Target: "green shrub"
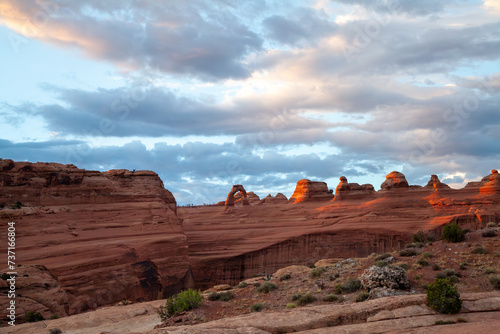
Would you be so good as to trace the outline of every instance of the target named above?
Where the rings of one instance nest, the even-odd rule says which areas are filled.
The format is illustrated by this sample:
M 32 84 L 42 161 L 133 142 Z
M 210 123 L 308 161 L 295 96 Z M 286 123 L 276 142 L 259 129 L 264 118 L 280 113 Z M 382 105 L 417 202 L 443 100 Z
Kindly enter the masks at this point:
M 39 312 L 27 311 L 25 314 L 25 322 L 36 322 L 45 320 L 45 319 Z
M 383 254 L 382 254 L 376 257 L 375 260 L 376 261 L 380 261 L 388 258 L 392 256 L 390 253 L 385 253 Z
M 290 274 L 286 274 L 280 277 L 280 281 L 290 280 L 291 279 L 291 275 Z
M 300 294 L 293 294 L 290 299 L 292 300 L 290 301 L 295 301 L 302 297 L 302 295 Z
M 196 308 L 200 306 L 203 298 L 199 290 L 188 289 L 190 290 L 180 292 L 179 294 L 169 297 L 166 302 L 165 306 L 160 306 L 157 312 L 163 322 L 169 318 L 181 312 L 190 310 Z
M 483 237 L 493 237 L 497 236 L 497 234 L 494 230 L 490 229 L 485 231 L 482 234 Z
M 250 308 L 251 312 L 260 312 L 264 307 L 265 306 L 261 303 L 257 303 L 253 304 Z
M 379 260 L 375 262 L 374 265 L 382 268 L 383 267 L 388 266 L 389 264 L 388 262 L 381 260 Z
M 421 243 L 425 243 L 427 240 L 427 235 L 422 231 L 418 231 L 417 233 L 412 236 L 412 237 L 414 243 L 420 242 Z
M 296 308 L 296 304 L 294 303 L 287 303 L 286 307 L 287 309 Z
M 399 253 L 400 256 L 405 257 L 409 257 L 417 255 L 417 251 L 416 250 L 412 248 L 408 248 L 408 249 L 401 250 Z
M 434 254 L 430 252 L 425 252 L 421 254 L 422 258 L 427 259 L 433 258 L 434 256 Z
M 429 264 L 427 260 L 426 262 L 426 260 L 422 258 L 418 260 L 417 263 L 418 265 L 423 266 L 428 266 Z
M 494 268 L 488 267 L 486 269 L 485 267 L 484 273 L 488 275 L 490 274 L 494 274 L 496 272 Z
M 434 271 L 441 270 L 441 268 L 438 264 L 434 264 L 433 263 L 432 268 Z
M 488 228 L 492 228 L 496 227 L 496 223 L 494 222 L 490 222 L 485 226 Z
M 500 277 L 498 276 L 492 276 L 494 277 L 490 277 L 489 281 L 493 288 L 497 290 L 500 290 Z
M 348 293 L 354 292 L 359 290 L 360 288 L 361 290 L 361 283 L 359 279 L 354 279 L 356 278 L 349 277 L 346 283 L 340 285 L 340 289 L 345 292 Z
M 312 278 L 316 278 L 320 277 L 322 273 L 326 271 L 326 268 L 322 267 L 315 267 L 317 268 L 313 268 L 309 273 L 309 276 Z
M 327 295 L 323 298 L 324 303 L 325 302 L 334 302 L 338 301 L 339 298 L 340 297 L 334 294 L 329 294 Z
M 8 273 L 4 273 L 1 275 L 1 279 L 6 280 L 11 278 L 11 275 L 7 274 Z
M 302 306 L 306 305 L 307 304 L 315 302 L 317 299 L 316 297 L 309 293 L 306 294 L 300 297 L 297 301 L 297 305 Z
M 460 242 L 465 240 L 465 235 L 464 231 L 459 227 L 459 225 L 455 222 L 445 226 L 443 231 L 442 238 L 443 239 L 449 242 L 455 243 Z
M 55 313 L 51 314 L 51 317 L 49 318 L 53 319 L 57 319 L 60 317 L 56 314 Z
M 410 269 L 410 266 L 406 263 L 399 263 L 395 265 L 398 266 L 403 269 L 406 270 Z
M 210 293 L 207 298 L 210 301 L 215 301 L 219 300 L 219 294 L 215 291 L 214 291 Z
M 238 288 L 244 288 L 248 286 L 249 285 L 245 282 L 241 282 L 238 284 Z
M 487 250 L 481 245 L 477 246 L 470 252 L 473 254 L 488 254 Z
M 256 291 L 266 294 L 276 289 L 277 289 L 277 285 L 271 282 L 267 282 L 267 281 L 256 289 L 258 290 Z
M 227 291 L 219 293 L 219 300 L 222 301 L 228 301 L 234 298 L 231 292 L 230 291 Z
M 427 286 L 427 305 L 439 313 L 447 314 L 451 314 L 458 313 L 460 310 L 462 305 L 462 301 L 458 292 L 457 289 L 449 278 L 441 279 L 437 278 L 433 283 Z
M 58 328 L 54 328 L 49 330 L 49 334 L 62 334 L 63 332 Z
M 355 300 L 355 302 L 362 302 L 368 299 L 369 297 L 369 293 L 365 291 L 361 291 L 363 292 L 360 292 L 357 296 Z
M 335 273 L 335 274 L 329 276 L 329 280 L 332 281 L 334 281 L 341 276 L 340 275 L 339 273 Z

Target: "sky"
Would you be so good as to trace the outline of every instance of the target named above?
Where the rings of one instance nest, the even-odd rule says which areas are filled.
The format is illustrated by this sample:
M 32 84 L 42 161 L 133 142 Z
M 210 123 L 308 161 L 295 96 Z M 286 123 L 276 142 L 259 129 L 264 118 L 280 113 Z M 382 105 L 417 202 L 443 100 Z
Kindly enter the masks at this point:
M 261 196 L 281 192 L 290 197 L 299 179 L 325 181 L 334 190 L 341 175 L 358 184 L 371 183 L 378 189 L 388 173 L 394 170 L 404 173 L 410 184 L 424 185 L 434 173 L 455 189 L 489 174 L 490 169 L 499 169 L 500 151 L 500 0 L 471 1 L 461 0 L 317 0 L 285 1 L 255 0 L 135 0 L 0 0 L 0 158 L 22 161 L 58 162 L 92 170 L 131 169 L 156 171 L 181 205 L 211 203 L 224 200 L 232 185 L 239 184 Z

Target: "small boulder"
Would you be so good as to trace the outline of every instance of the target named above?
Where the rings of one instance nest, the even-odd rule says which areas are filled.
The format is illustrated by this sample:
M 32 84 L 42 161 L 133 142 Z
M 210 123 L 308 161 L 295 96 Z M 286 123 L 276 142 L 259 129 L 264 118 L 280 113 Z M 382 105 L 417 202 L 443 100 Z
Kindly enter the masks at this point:
M 402 267 L 391 265 L 383 267 L 373 266 L 368 269 L 366 269 L 360 278 L 363 287 L 369 290 L 380 287 L 383 287 L 391 289 L 410 289 L 410 284 L 406 272 Z

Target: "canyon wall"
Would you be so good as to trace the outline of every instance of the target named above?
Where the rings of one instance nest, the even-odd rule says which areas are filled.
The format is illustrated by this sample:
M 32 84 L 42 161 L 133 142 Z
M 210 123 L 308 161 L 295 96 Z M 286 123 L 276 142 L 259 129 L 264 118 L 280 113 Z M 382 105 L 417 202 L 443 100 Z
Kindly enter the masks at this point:
M 6 235 L 7 222 L 16 222 L 16 260 L 18 275 L 19 295 L 32 296 L 32 302 L 21 304 L 30 305 L 32 311 L 40 311 L 46 317 L 53 313 L 60 316 L 76 313 L 125 300 L 138 301 L 163 298 L 193 284 L 188 258 L 188 243 L 182 227 L 182 221 L 178 218 L 175 198 L 164 186 L 157 174 L 149 171 L 112 170 L 108 172 L 87 171 L 74 166 L 51 163 L 33 163 L 2 160 L 0 166 L 0 221 L 1 235 Z M 66 297 L 67 302 L 64 309 L 54 308 L 50 294 L 41 292 L 34 295 L 23 290 L 24 269 L 34 265 L 40 265 L 55 278 L 53 285 L 58 287 Z M 0 300 L 1 308 L 8 301 L 3 294 Z M 1 253 L 5 255 L 6 249 L 2 246 Z

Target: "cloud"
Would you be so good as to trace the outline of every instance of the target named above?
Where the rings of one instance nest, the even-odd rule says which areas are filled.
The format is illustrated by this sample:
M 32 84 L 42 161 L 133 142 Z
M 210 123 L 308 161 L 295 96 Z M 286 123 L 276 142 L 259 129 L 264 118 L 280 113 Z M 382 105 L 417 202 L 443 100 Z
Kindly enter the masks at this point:
M 297 45 L 310 46 L 314 46 L 317 41 L 334 33 L 336 28 L 335 24 L 329 21 L 327 16 L 324 12 L 320 12 L 307 8 L 297 8 L 291 16 L 273 15 L 267 18 L 263 21 L 263 25 L 268 31 L 269 38 L 283 44 L 292 46 Z
M 183 75 L 209 81 L 216 81 L 226 79 L 242 79 L 251 76 L 244 59 L 249 53 L 259 51 L 262 46 L 262 39 L 248 27 L 241 23 L 230 11 L 230 7 L 219 1 L 174 1 L 162 2 L 108 1 L 104 4 L 100 1 L 64 1 L 38 2 L 34 0 L 22 0 L 20 1 L 4 1 L 0 13 L 5 24 L 15 31 L 28 37 L 33 37 L 66 48 L 77 48 L 88 57 L 110 61 L 121 67 L 131 69 L 139 69 L 147 66 L 157 68 L 165 73 Z

